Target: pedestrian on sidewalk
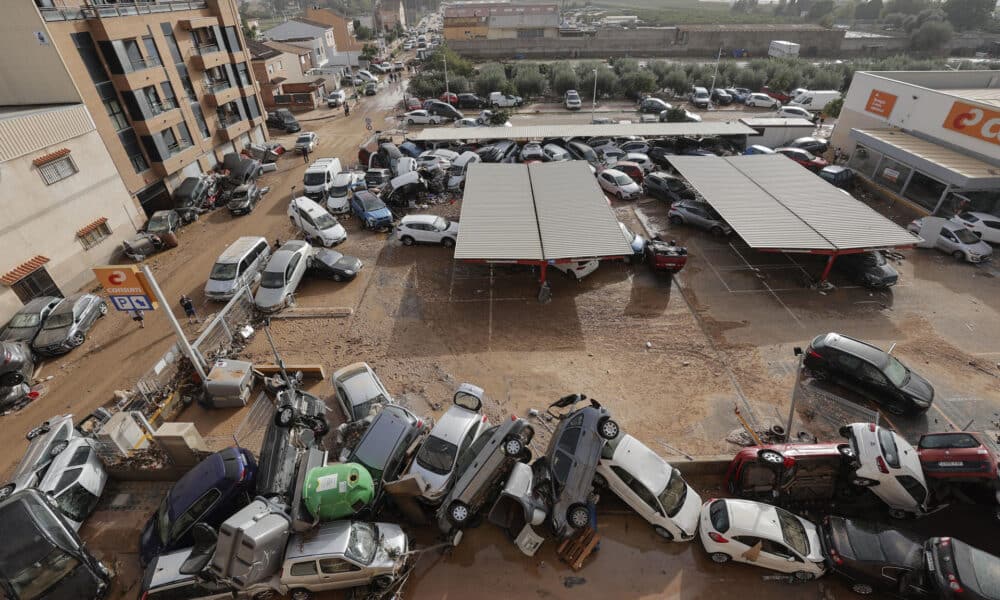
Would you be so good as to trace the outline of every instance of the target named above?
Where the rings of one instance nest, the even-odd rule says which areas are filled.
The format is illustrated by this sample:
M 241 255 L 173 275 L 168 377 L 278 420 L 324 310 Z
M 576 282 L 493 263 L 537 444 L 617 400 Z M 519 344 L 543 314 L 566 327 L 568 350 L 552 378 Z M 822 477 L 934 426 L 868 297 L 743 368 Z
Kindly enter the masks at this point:
M 303 159 L 305 163 L 308 163 L 309 159 L 309 150 L 308 146 L 304 146 L 302 152 Z
M 144 328 L 144 314 L 142 310 L 136 309 L 131 311 L 132 320 L 138 322 L 140 328 Z
M 180 304 L 183 308 L 189 324 L 193 321 L 200 324 L 200 320 L 197 316 L 193 302 L 186 294 L 181 296 L 180 300 Z

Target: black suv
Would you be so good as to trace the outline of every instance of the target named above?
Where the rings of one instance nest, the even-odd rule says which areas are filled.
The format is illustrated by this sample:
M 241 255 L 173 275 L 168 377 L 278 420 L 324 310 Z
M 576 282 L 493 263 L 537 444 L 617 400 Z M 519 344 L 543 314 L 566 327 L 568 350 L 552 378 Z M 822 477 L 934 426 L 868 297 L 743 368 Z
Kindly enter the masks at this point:
M 678 201 L 682 199 L 694 199 L 696 194 L 679 178 L 665 172 L 657 171 L 646 175 L 642 184 L 646 194 L 667 202 L 671 202 Z
M 358 463 L 365 467 L 371 474 L 374 486 L 374 498 L 368 507 L 370 514 L 377 514 L 384 498 L 383 493 L 384 484 L 395 481 L 407 469 L 408 457 L 407 452 L 419 438 L 428 433 L 429 428 L 425 422 L 403 407 L 393 404 L 386 404 L 374 418 L 354 449 L 341 455 L 342 462 Z
M 294 133 L 300 131 L 301 127 L 299 123 L 288 109 L 277 109 L 276 111 L 268 112 L 266 122 L 268 127 L 282 130 L 289 133 Z
M 488 107 L 488 101 L 472 93 L 462 93 L 458 95 L 458 108 L 466 108 L 479 109 Z
M 934 389 L 928 381 L 904 365 L 892 355 L 874 346 L 837 333 L 827 333 L 815 337 L 806 350 L 803 364 L 817 380 L 827 378 L 870 397 L 891 413 L 896 414 L 925 411 L 930 407 L 934 397 Z
M 186 177 L 173 192 L 174 209 L 186 223 L 196 220 L 201 208 L 206 207 L 214 203 L 214 197 L 217 193 L 217 183 L 213 176 Z
M 733 100 L 732 96 L 722 88 L 715 88 L 711 93 L 711 100 L 715 103 L 721 105 L 727 105 L 732 104 Z
M 879 250 L 861 253 L 841 255 L 834 261 L 834 268 L 841 272 L 859 284 L 872 289 L 884 289 L 896 285 L 898 278 L 898 273 L 886 260 Z
M 652 97 L 647 97 L 640 103 L 639 110 L 640 113 L 649 114 L 658 114 L 663 111 L 671 109 L 672 105 L 658 98 Z

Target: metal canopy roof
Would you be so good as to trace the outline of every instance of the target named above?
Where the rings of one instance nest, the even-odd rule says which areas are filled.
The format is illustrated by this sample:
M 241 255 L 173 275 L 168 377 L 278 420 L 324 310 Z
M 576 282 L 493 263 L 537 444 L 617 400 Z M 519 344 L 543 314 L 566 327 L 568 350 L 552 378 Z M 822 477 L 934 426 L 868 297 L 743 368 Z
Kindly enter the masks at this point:
M 967 190 L 988 190 L 1000 187 L 1000 166 L 993 165 L 938 144 L 895 130 L 868 130 L 852 129 L 850 133 L 851 137 L 874 150 L 899 158 L 913 167 L 939 180 Z
M 465 128 L 449 127 L 426 128 L 406 137 L 413 141 L 437 141 L 511 139 L 517 140 L 531 139 L 610 136 L 647 136 L 652 137 L 687 136 L 746 135 L 756 134 L 755 130 L 739 122 L 709 122 L 695 123 L 685 122 L 679 123 L 592 124 L 570 125 L 547 125 L 504 127 L 469 127 Z
M 473 164 L 468 169 L 460 219 L 460 227 L 454 258 L 468 260 L 550 260 L 626 256 L 632 253 L 631 245 L 622 232 L 615 214 L 586 163 L 582 161 L 565 161 L 556 163 L 514 164 Z
M 832 253 L 851 250 L 913 246 L 919 239 L 844 191 L 833 186 L 782 155 L 751 155 L 727 157 L 671 157 L 671 163 L 720 214 L 751 247 L 759 249 Z

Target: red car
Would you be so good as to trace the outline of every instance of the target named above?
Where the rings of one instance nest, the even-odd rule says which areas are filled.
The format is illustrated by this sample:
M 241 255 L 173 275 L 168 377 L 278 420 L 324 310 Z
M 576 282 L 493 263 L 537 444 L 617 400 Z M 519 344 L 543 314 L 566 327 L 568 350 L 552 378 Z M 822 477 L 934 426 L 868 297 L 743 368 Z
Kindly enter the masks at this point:
M 612 164 L 609 168 L 612 168 L 622 172 L 629 176 L 635 183 L 642 185 L 644 177 L 644 172 L 638 163 L 630 161 L 619 161 Z
M 787 147 L 775 149 L 775 152 L 783 155 L 791 159 L 801 165 L 814 172 L 817 172 L 830 164 L 825 159 L 818 157 L 807 151 L 799 148 Z
M 788 94 L 771 90 L 768 86 L 764 85 L 760 90 L 760 93 L 763 93 L 777 100 L 783 104 L 789 103 L 793 99 Z
M 998 458 L 981 433 L 967 432 L 944 432 L 921 435 L 917 448 L 920 463 L 927 478 L 969 481 L 985 480 L 991 483 L 997 482 L 998 470 Z
M 448 92 L 440 94 L 439 98 L 442 102 L 446 102 L 454 106 L 458 106 L 458 98 L 457 94 L 453 93 L 446 93 Z
M 840 443 L 823 443 L 819 444 L 782 444 L 746 447 L 735 455 L 727 471 L 726 480 L 729 492 L 735 497 L 766 501 L 770 503 L 793 502 L 827 502 L 835 497 L 843 490 L 849 489 L 849 481 L 855 456 L 850 444 Z
M 406 112 L 407 111 L 417 110 L 422 108 L 423 102 L 418 98 L 412 97 L 408 97 L 404 102 Z
M 656 240 L 652 240 L 647 243 L 644 250 L 646 259 L 651 268 L 655 271 L 663 271 L 671 273 L 679 272 L 687 263 L 688 253 L 686 248 L 678 246 L 672 241 L 668 243 Z

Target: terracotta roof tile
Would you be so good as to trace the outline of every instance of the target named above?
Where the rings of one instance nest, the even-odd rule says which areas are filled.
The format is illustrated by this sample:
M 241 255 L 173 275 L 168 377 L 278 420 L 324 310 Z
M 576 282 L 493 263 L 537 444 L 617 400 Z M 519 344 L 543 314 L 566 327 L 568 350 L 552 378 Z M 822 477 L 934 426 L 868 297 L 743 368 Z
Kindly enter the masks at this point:
M 108 221 L 107 217 L 102 217 L 95 220 L 84 227 L 77 231 L 77 236 L 82 237 L 93 231 Z
M 9 286 L 14 284 L 21 280 L 40 268 L 50 260 L 48 257 L 38 255 L 23 263 L 0 278 L 0 282 Z
M 63 148 L 34 159 L 32 163 L 36 166 L 40 166 L 51 162 L 70 154 L 70 150 L 66 148 Z

